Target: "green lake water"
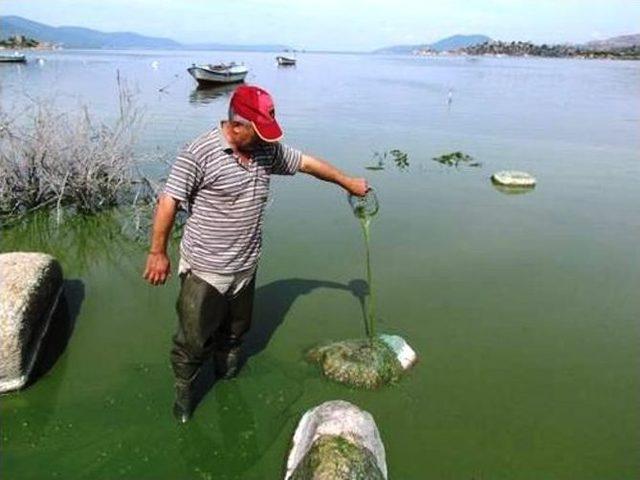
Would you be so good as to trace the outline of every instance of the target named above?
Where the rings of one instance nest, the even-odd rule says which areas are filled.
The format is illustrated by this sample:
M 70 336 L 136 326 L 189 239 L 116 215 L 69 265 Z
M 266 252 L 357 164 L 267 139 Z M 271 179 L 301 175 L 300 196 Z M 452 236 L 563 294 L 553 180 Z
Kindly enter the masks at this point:
M 55 253 L 65 269 L 68 308 L 74 323 L 68 346 L 53 367 L 29 389 L 0 397 L 0 479 L 281 479 L 294 428 L 304 411 L 326 400 L 347 399 L 373 414 L 385 445 L 390 479 L 503 479 L 632 480 L 640 477 L 640 330 L 640 63 L 603 61 L 436 58 L 301 54 L 296 69 L 278 69 L 271 54 L 213 52 L 54 52 L 24 66 L 1 66 L 0 109 L 18 113 L 25 96 L 52 96 L 65 109 L 86 102 L 100 119 L 114 116 L 116 69 L 136 88 L 147 113 L 139 150 L 175 154 L 178 147 L 216 123 L 225 114 L 229 92 L 196 90 L 185 70 L 193 61 L 242 60 L 252 69 L 248 80 L 272 90 L 288 143 L 326 158 L 347 171 L 367 177 L 375 187 L 381 209 L 371 223 L 371 244 L 379 333 L 402 334 L 417 351 L 421 360 L 398 384 L 375 391 L 356 391 L 323 379 L 315 366 L 304 362 L 304 353 L 316 343 L 363 336 L 362 294 L 365 275 L 362 233 L 342 191 L 302 175 L 274 180 L 268 208 L 247 364 L 236 379 L 216 383 L 187 425 L 177 425 L 171 414 L 173 393 L 168 354 L 175 323 L 176 277 L 162 287 L 150 287 L 141 279 L 146 247 L 122 238 L 109 216 L 73 220 L 58 232 L 33 223 L 0 231 L 0 251 L 39 250 Z M 536 175 L 539 184 L 530 193 L 509 196 L 493 188 L 489 175 L 502 169 L 522 169 Z M 368 171 L 373 152 L 397 148 L 409 153 L 409 168 Z M 483 167 L 447 168 L 431 158 L 458 149 L 473 156 Z M 150 172 L 162 172 L 160 165 L 146 165 Z

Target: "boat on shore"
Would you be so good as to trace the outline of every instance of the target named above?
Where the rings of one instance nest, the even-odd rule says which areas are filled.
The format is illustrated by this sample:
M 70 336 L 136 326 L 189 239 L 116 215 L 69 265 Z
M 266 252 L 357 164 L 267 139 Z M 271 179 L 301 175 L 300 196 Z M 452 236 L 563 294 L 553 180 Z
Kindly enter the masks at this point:
M 18 52 L 14 52 L 13 54 L 8 54 L 0 53 L 0 63 L 26 63 L 26 57 L 25 55 Z
M 295 66 L 296 64 L 296 59 L 292 57 L 282 56 L 277 56 L 276 59 L 279 66 Z
M 187 69 L 193 78 L 197 81 L 199 85 L 206 86 L 229 84 L 243 82 L 248 72 L 248 67 L 232 62 L 228 64 L 204 64 L 198 65 L 194 64 Z

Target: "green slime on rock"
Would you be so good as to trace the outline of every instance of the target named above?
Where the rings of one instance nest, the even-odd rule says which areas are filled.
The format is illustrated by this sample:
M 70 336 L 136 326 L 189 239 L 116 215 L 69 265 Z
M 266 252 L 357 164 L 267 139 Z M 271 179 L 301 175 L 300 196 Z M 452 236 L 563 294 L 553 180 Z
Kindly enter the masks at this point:
M 373 454 L 365 447 L 357 445 L 349 440 L 337 435 L 320 435 L 292 474 L 291 480 L 302 480 L 312 478 L 316 478 L 340 480 L 383 480 L 384 476 L 380 470 Z

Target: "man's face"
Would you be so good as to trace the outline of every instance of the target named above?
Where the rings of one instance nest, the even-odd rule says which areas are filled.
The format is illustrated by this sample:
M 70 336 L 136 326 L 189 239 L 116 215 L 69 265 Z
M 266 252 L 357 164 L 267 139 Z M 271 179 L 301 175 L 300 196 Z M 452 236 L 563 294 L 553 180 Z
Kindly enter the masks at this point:
M 250 124 L 233 121 L 229 123 L 233 142 L 239 149 L 250 149 L 259 143 L 260 139 L 251 124 Z

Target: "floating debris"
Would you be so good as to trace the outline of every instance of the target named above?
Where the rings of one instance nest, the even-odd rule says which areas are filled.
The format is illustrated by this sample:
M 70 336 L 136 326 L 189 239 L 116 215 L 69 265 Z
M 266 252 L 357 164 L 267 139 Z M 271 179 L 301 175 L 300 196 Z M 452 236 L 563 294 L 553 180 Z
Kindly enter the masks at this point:
M 473 157 L 460 151 L 450 153 L 441 155 L 432 159 L 442 165 L 457 167 L 460 165 L 466 165 L 472 167 L 480 167 L 483 165 L 481 163 L 476 161 Z
M 496 184 L 508 187 L 531 188 L 536 185 L 536 179 L 530 174 L 526 172 L 516 171 L 500 171 L 492 175 L 491 180 Z
M 398 149 L 393 149 L 382 153 L 378 152 L 374 152 L 373 159 L 377 163 L 364 167 L 368 170 L 385 170 L 385 162 L 389 159 L 391 159 L 399 170 L 405 170 L 409 165 L 408 154 Z

